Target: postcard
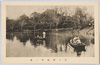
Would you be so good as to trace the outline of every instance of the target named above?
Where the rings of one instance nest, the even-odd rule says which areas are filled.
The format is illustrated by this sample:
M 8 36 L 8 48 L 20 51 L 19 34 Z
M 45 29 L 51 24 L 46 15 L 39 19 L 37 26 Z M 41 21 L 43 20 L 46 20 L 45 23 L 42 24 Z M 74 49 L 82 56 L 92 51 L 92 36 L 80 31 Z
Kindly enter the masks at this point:
M 1 32 L 2 38 L 1 36 L 2 41 L 1 46 L 1 62 L 4 64 L 14 63 L 12 64 L 20 63 L 40 63 L 38 64 L 45 63 L 55 63 L 60 64 L 58 63 L 71 64 L 75 63 L 78 64 L 99 64 L 99 15 L 99 8 L 98 1 L 2 1 L 1 3 L 2 7 L 1 23 Z

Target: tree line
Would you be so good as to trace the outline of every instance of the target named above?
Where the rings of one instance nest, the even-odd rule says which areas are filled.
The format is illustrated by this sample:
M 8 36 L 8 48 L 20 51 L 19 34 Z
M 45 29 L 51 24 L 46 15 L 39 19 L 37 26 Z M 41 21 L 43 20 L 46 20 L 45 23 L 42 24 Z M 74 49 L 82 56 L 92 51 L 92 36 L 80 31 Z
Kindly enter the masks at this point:
M 86 13 L 80 8 L 76 8 L 75 12 L 72 16 L 68 15 L 67 14 L 69 13 L 65 13 L 68 11 L 59 13 L 58 12 L 57 8 L 56 10 L 54 9 L 48 9 L 42 13 L 33 12 L 28 18 L 28 16 L 24 14 L 20 16 L 15 20 L 13 19 L 9 19 L 7 16 L 6 19 L 6 31 L 9 32 L 13 32 L 11 31 L 17 32 L 25 30 L 37 30 L 42 29 L 40 30 L 45 29 L 60 29 L 65 28 L 80 29 L 85 29 L 83 28 L 94 26 L 94 18 L 90 15 Z

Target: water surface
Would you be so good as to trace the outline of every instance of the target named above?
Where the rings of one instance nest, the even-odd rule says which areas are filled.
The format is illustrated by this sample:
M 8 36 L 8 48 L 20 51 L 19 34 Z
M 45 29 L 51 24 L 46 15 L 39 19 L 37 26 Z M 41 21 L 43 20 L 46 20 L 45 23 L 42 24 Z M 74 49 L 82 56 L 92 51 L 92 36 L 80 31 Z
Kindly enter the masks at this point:
M 73 34 L 71 31 L 60 31 L 56 32 L 46 31 L 46 39 L 44 40 L 39 40 L 35 39 L 36 35 L 38 35 L 42 36 L 42 32 L 38 32 L 38 31 L 36 32 L 19 32 L 7 33 L 6 40 L 6 56 L 9 57 L 94 57 L 94 44 L 95 46 L 93 39 L 94 41 L 94 39 L 88 36 L 85 36 L 78 33 Z M 86 44 L 86 45 L 85 49 L 77 50 L 73 48 L 73 47 L 69 45 L 69 40 L 74 36 L 76 35 L 79 36 L 82 42 Z

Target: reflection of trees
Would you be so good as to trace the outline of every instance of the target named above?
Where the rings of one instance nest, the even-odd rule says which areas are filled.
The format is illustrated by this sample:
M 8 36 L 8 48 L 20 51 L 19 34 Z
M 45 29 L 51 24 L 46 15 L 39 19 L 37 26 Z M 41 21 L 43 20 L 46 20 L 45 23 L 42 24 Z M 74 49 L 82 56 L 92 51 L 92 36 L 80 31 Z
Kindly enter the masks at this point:
M 19 41 L 20 39 L 20 42 L 23 42 L 24 46 L 29 39 L 29 37 L 27 33 L 21 33 L 23 32 L 19 33 L 15 33 L 15 37 L 16 36 Z
M 6 39 L 13 40 L 14 36 L 14 34 L 12 33 L 6 33 Z
M 40 31 L 31 33 L 27 32 L 23 32 L 17 33 L 19 32 L 13 33 L 7 33 L 6 38 L 12 40 L 13 40 L 14 36 L 16 36 L 18 40 L 21 40 L 19 41 L 23 43 L 24 46 L 29 39 L 31 43 L 34 47 L 41 46 L 39 45 L 46 47 L 47 49 L 51 49 L 53 51 L 50 51 L 55 53 L 59 52 L 63 52 L 70 51 L 66 48 L 68 47 L 68 43 L 72 37 L 72 36 L 69 35 L 65 36 L 66 34 L 65 35 L 61 33 L 60 35 L 59 32 L 56 38 L 55 32 L 46 31 L 46 38 L 47 39 L 43 40 L 36 39 L 37 34 L 38 35 L 42 36 L 42 32 L 38 32 Z M 74 48 L 76 53 L 77 53 L 77 56 L 80 56 L 82 51 L 85 51 L 85 49 L 81 48 Z M 81 41 L 86 44 L 88 44 L 86 45 L 90 44 L 89 39 L 88 39 L 84 37 L 80 36 Z M 93 41 L 94 43 L 94 40 Z

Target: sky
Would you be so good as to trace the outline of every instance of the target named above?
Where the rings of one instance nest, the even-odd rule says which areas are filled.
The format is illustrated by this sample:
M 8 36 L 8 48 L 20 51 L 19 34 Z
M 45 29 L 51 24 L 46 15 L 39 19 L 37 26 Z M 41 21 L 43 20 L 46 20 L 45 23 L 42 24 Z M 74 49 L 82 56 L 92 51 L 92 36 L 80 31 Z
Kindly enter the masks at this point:
M 92 6 L 7 6 L 6 9 L 6 14 L 7 12 L 6 16 L 11 19 L 16 19 L 20 16 L 24 14 L 26 14 L 28 16 L 32 15 L 30 14 L 34 12 L 42 13 L 48 9 L 55 9 L 56 7 L 59 9 L 57 10 L 62 9 L 63 12 L 67 12 L 66 11 L 71 15 L 73 15 L 75 11 L 75 10 L 77 7 L 81 8 L 87 13 L 93 16 L 94 8 Z

